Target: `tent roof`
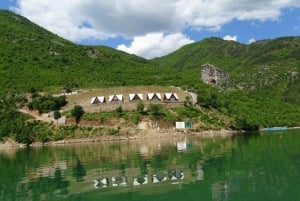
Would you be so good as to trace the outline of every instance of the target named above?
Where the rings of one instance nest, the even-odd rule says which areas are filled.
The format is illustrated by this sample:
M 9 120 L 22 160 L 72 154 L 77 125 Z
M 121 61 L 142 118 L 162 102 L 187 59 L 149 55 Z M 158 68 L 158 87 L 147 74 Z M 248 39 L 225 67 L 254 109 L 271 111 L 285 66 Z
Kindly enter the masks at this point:
M 169 100 L 169 98 L 170 100 L 173 94 L 174 96 L 177 100 L 179 99 L 176 93 L 165 93 L 165 98 Z
M 141 100 L 143 100 L 143 94 L 129 94 L 129 99 L 130 101 L 134 99 L 135 95 L 136 96 Z
M 147 97 L 148 97 L 149 100 L 152 100 L 155 95 L 159 98 L 157 99 L 161 99 L 161 94 L 159 93 L 148 93 Z
M 105 102 L 105 97 L 103 96 L 96 96 L 98 97 L 93 97 L 91 100 L 91 104 L 93 104 L 97 98 L 101 103 Z
M 110 95 L 109 98 L 109 102 L 112 102 L 115 97 L 119 100 L 117 101 L 122 101 L 123 99 L 123 95 L 121 94 L 117 95 Z

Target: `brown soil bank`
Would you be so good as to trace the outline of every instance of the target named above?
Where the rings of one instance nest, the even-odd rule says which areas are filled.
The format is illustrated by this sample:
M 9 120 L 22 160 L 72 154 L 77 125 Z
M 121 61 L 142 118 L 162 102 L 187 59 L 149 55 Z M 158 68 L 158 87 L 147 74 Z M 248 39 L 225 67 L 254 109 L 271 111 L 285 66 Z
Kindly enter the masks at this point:
M 151 129 L 141 130 L 136 134 L 130 135 L 122 135 L 110 136 L 108 135 L 95 137 L 85 138 L 81 138 L 67 139 L 56 141 L 51 141 L 43 144 L 38 142 L 31 144 L 32 147 L 45 146 L 51 146 L 64 145 L 73 144 L 92 143 L 104 141 L 108 141 L 131 140 L 136 140 L 151 139 L 156 140 L 164 138 L 178 138 L 190 136 L 196 136 L 205 138 L 222 137 L 230 137 L 238 134 L 238 132 L 229 130 L 224 130 L 195 132 L 180 132 L 170 129 L 161 130 Z M 0 143 L 0 151 L 3 150 L 22 148 L 26 147 L 26 145 L 15 142 L 13 139 L 9 139 L 4 143 Z

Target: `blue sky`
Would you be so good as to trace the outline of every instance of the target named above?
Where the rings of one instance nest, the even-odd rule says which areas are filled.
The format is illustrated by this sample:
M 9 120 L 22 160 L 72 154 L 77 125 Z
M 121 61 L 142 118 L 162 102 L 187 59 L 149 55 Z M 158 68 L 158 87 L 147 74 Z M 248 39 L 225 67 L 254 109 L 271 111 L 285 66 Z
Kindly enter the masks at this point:
M 91 0 L 87 1 L 73 0 L 0 0 L 0 8 L 9 10 L 26 17 L 35 23 L 64 38 L 79 44 L 96 45 L 105 45 L 147 58 L 159 57 L 174 51 L 184 45 L 210 37 L 214 36 L 229 40 L 234 40 L 243 43 L 248 43 L 263 39 L 269 39 L 284 36 L 300 36 L 300 0 L 187 0 L 118 0 Z

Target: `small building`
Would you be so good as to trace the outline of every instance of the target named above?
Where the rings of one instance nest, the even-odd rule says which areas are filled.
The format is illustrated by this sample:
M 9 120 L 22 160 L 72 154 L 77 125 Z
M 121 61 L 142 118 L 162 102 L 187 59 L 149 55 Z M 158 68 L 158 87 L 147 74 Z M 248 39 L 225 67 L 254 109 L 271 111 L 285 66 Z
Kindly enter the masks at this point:
M 106 103 L 106 100 L 104 96 L 96 96 L 98 97 L 93 97 L 91 100 L 91 104 L 97 104 Z
M 109 98 L 109 102 L 123 102 L 124 101 L 123 97 L 124 96 L 120 94 L 118 95 L 110 95 Z
M 191 129 L 192 127 L 192 122 L 176 122 L 175 127 L 177 129 Z
M 178 97 L 176 93 L 165 93 L 163 99 L 164 102 L 177 102 L 179 98 Z
M 161 94 L 159 93 L 148 93 L 147 96 L 147 100 L 152 101 L 161 101 Z
M 143 94 L 129 94 L 129 101 L 132 102 L 139 101 L 143 100 Z

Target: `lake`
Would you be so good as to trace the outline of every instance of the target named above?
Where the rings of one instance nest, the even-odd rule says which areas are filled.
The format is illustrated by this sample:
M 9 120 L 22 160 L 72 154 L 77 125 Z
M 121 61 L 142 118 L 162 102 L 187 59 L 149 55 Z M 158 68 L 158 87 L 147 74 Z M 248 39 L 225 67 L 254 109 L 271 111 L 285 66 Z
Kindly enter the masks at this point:
M 72 145 L 10 150 L 0 150 L 0 200 L 8 201 L 13 200 L 40 200 L 59 201 L 63 200 L 86 201 L 92 200 L 111 201 L 141 200 L 188 201 L 198 200 L 211 201 L 300 201 L 300 130 L 293 130 L 250 133 L 232 137 L 217 137 L 213 138 L 193 137 L 171 137 L 137 140 L 95 143 L 80 145 Z

